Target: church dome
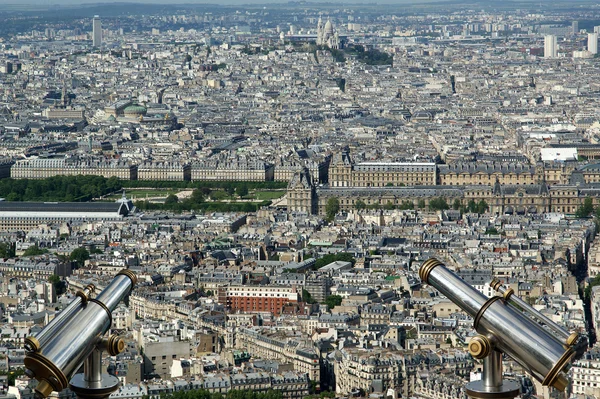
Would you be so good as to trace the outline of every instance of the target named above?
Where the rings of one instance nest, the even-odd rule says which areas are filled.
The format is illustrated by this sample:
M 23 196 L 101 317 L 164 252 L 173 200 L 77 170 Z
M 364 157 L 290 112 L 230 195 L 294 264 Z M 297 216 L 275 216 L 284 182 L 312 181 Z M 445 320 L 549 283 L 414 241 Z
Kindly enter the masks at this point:
M 333 35 L 333 26 L 330 20 L 327 20 L 326 24 L 325 25 L 324 30 L 326 34 L 330 34 Z

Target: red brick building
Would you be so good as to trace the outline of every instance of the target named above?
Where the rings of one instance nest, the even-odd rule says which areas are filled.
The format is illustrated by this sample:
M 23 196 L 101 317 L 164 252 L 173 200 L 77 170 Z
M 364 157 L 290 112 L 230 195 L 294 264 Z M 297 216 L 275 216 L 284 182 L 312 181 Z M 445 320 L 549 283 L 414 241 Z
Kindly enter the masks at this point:
M 219 302 L 225 305 L 230 311 L 235 312 L 239 311 L 244 312 L 269 312 L 276 315 L 281 314 L 285 305 L 298 303 L 299 297 L 295 287 L 269 286 L 232 286 L 220 288 L 218 294 Z

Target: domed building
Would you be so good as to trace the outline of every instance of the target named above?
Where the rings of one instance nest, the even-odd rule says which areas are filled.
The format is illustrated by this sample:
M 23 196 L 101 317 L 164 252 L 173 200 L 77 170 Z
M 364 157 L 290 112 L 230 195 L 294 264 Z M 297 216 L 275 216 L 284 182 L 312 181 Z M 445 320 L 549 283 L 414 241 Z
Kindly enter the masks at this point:
M 340 40 L 339 35 L 335 31 L 332 23 L 329 18 L 323 27 L 322 18 L 319 18 L 317 26 L 317 45 L 326 46 L 332 49 L 340 49 Z
M 144 106 L 138 105 L 128 105 L 123 111 L 124 116 L 127 118 L 139 119 L 141 117 L 145 116 L 147 112 L 147 110 Z

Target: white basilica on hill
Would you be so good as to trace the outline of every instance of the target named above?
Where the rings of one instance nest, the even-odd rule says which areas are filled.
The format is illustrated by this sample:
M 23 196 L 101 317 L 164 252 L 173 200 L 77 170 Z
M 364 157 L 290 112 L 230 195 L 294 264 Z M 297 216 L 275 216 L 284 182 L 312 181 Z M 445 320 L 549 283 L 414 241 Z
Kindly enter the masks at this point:
M 319 45 L 326 46 L 332 49 L 340 49 L 340 39 L 337 32 L 334 31 L 333 25 L 329 19 L 327 21 L 324 26 L 321 17 L 319 17 L 317 28 L 317 39 L 316 44 Z

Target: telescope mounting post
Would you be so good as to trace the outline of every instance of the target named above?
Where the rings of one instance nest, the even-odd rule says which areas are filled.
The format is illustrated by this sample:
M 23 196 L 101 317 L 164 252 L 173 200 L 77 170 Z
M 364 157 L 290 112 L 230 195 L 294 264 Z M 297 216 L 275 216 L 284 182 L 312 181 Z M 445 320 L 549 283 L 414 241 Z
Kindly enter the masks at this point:
M 483 360 L 483 368 L 481 380 L 468 383 L 465 387 L 468 397 L 475 399 L 514 399 L 520 392 L 520 384 L 515 381 L 507 380 L 503 380 L 502 361 L 502 353 L 494 349 L 493 340 L 483 335 L 478 335 L 471 340 L 469 344 L 469 351 L 473 357 Z
M 123 340 L 114 334 L 109 337 L 101 341 L 84 361 L 84 372 L 74 375 L 69 384 L 70 389 L 75 393 L 78 399 L 106 399 L 119 388 L 120 382 L 118 378 L 112 375 L 106 373 L 102 373 L 102 353 L 104 348 L 113 356 L 123 351 L 125 344 Z

